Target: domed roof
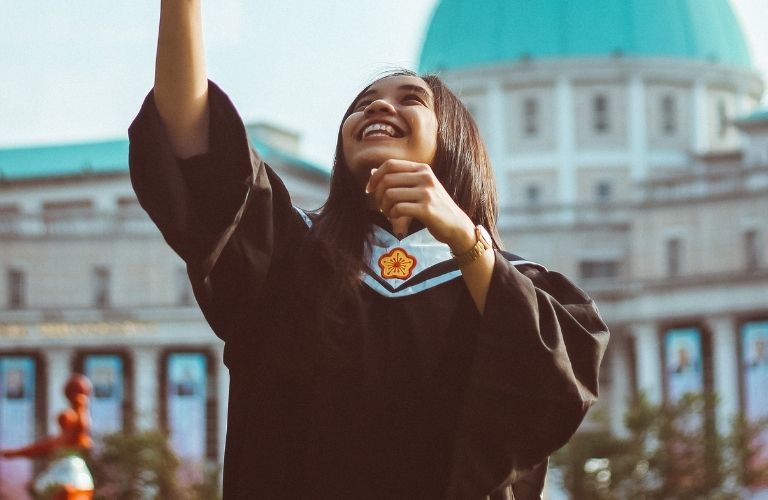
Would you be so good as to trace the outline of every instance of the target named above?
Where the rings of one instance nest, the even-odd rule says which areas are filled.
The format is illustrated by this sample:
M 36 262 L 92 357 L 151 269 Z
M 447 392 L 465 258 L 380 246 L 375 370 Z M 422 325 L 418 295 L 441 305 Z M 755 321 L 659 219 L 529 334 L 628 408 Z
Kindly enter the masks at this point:
M 707 60 L 723 64 L 749 68 L 751 64 L 748 48 L 738 22 L 727 0 L 441 0 L 435 10 L 423 44 L 419 67 L 422 72 L 461 68 L 530 59 L 615 56 L 636 57 L 662 57 Z

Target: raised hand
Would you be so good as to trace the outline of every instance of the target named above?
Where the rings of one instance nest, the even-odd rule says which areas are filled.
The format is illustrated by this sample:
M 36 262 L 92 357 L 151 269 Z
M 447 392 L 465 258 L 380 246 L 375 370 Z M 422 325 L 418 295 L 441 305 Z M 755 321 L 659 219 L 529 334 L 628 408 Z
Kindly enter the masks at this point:
M 387 160 L 378 168 L 373 170 L 365 190 L 374 197 L 376 207 L 392 221 L 395 232 L 399 232 L 396 226 L 406 226 L 411 217 L 421 221 L 436 239 L 449 245 L 455 253 L 463 253 L 475 244 L 474 224 L 466 214 L 454 201 L 436 177 L 429 165 L 405 160 Z

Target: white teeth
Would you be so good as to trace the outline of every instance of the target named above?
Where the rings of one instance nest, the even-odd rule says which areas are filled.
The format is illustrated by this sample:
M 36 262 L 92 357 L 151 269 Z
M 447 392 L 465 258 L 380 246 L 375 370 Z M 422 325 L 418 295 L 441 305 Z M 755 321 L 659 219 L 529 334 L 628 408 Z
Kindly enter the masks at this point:
M 375 134 L 380 135 L 387 135 L 391 137 L 396 137 L 397 133 L 394 127 L 390 125 L 383 123 L 374 123 L 367 126 L 364 130 L 362 135 L 365 137 Z

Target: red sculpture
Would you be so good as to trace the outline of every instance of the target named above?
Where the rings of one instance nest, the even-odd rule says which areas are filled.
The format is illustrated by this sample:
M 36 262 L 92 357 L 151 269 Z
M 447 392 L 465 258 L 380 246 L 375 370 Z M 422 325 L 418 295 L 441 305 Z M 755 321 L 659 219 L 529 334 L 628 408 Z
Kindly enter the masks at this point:
M 88 410 L 89 396 L 92 390 L 91 382 L 83 375 L 75 374 L 70 377 L 65 386 L 64 392 L 71 405 L 57 416 L 61 431 L 58 435 L 44 438 L 23 448 L 4 450 L 0 453 L 4 458 L 22 457 L 33 458 L 49 457 L 54 459 L 51 463 L 34 481 L 33 488 L 38 497 L 54 500 L 92 500 L 94 487 L 92 477 L 82 457 L 92 446 L 92 440 L 90 436 L 90 420 Z

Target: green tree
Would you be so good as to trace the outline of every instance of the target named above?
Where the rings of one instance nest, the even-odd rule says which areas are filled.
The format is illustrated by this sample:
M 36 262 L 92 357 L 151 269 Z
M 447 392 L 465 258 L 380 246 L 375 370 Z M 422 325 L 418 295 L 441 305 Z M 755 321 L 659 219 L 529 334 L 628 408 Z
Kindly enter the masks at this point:
M 628 438 L 618 438 L 605 433 L 581 433 L 575 436 L 568 445 L 555 455 L 555 463 L 563 468 L 566 487 L 575 500 L 686 500 L 691 499 L 723 500 L 743 498 L 744 489 L 759 484 L 765 484 L 768 477 L 768 464 L 759 464 L 756 459 L 760 451 L 755 437 L 766 428 L 766 422 L 750 423 L 742 415 L 734 419 L 731 431 L 726 437 L 717 434 L 713 417 L 717 402 L 714 396 L 689 395 L 674 404 L 653 405 L 642 394 L 631 406 L 625 416 Z
M 89 462 L 94 478 L 96 489 L 94 497 L 98 500 L 134 500 L 157 499 L 192 500 L 215 500 L 220 498 L 219 477 L 219 469 L 206 471 L 204 483 L 188 486 L 181 485 L 177 479 L 177 470 L 181 462 L 169 446 L 167 435 L 159 431 L 143 431 L 135 433 L 117 433 L 108 435 L 103 438 L 98 452 L 94 453 Z

